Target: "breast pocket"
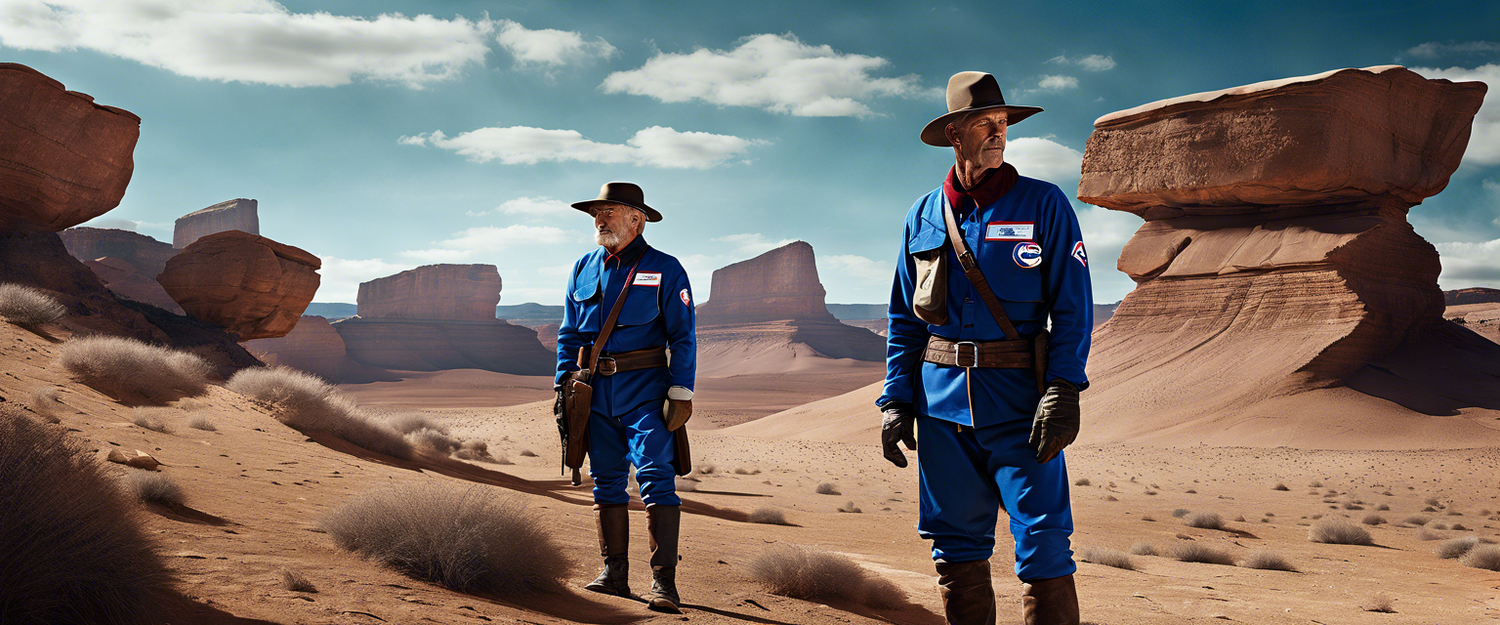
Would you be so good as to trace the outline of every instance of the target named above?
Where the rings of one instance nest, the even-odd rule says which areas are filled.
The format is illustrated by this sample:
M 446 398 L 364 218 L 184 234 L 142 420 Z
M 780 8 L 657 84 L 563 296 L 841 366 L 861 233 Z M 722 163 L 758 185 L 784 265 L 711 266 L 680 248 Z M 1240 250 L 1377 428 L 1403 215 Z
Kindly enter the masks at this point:
M 648 324 L 659 315 L 659 286 L 648 286 L 634 285 L 629 288 L 617 323 L 622 326 L 636 326 Z

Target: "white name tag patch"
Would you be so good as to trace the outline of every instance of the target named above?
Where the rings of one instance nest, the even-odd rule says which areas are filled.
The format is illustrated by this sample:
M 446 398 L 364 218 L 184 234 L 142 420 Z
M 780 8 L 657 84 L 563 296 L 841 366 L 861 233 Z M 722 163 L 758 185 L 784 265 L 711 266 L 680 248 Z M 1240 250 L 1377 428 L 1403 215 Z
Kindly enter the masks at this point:
M 663 275 L 659 272 L 639 272 L 636 275 L 632 285 L 637 286 L 660 286 Z
M 988 222 L 986 230 L 985 241 L 1001 241 L 1005 240 L 1028 241 L 1034 239 L 1034 222 Z

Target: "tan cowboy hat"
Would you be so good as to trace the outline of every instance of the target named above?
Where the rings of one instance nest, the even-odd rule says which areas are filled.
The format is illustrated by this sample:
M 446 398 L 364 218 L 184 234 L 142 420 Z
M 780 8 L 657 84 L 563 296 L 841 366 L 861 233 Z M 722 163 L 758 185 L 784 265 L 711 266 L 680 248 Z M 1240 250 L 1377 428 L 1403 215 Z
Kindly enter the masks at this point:
M 608 182 L 602 186 L 597 199 L 577 202 L 570 205 L 576 209 L 585 212 L 591 212 L 593 208 L 606 204 L 619 204 L 638 209 L 646 215 L 648 222 L 660 222 L 663 217 L 659 212 L 644 203 L 643 192 L 638 185 L 627 182 Z
M 955 74 L 950 78 L 946 94 L 948 113 L 928 123 L 921 133 L 921 140 L 926 144 L 939 147 L 951 147 L 945 132 L 946 126 L 962 114 L 974 111 L 1000 108 L 1008 111 L 1008 124 L 1013 125 L 1044 109 L 1034 106 L 1007 105 L 995 78 L 989 73 L 968 71 Z

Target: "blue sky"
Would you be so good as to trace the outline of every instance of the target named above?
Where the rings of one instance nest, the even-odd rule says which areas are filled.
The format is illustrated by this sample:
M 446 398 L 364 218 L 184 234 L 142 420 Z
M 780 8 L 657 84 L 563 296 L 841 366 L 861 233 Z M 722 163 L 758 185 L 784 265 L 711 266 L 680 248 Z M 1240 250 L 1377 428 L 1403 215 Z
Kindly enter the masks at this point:
M 919 128 L 944 110 L 941 88 L 956 70 L 994 72 L 1009 101 L 1048 109 L 1013 128 L 1007 158 L 1022 172 L 1076 193 L 1079 158 L 1096 117 L 1167 97 L 1340 68 L 1398 63 L 1431 77 L 1486 81 L 1500 89 L 1500 5 L 1492 3 L 1041 3 L 581 2 L 402 2 L 391 0 L 0 0 L 0 60 L 29 65 L 78 90 L 143 117 L 134 178 L 120 207 L 89 225 L 129 227 L 169 242 L 174 218 L 228 198 L 258 198 L 263 235 L 314 252 L 326 261 L 318 301 L 354 301 L 358 282 L 433 262 L 495 263 L 504 279 L 502 303 L 560 303 L 568 266 L 592 247 L 589 219 L 564 204 L 593 197 L 605 180 L 635 180 L 667 219 L 647 229 L 647 240 L 682 260 L 705 298 L 712 270 L 798 238 L 814 245 L 830 303 L 885 301 L 904 213 L 915 199 L 939 184 L 953 155 L 918 142 Z M 1465 161 L 1446 191 L 1412 210 L 1411 221 L 1444 255 L 1443 288 L 1500 285 L 1500 96 L 1492 92 L 1481 110 Z M 1133 286 L 1112 263 L 1140 220 L 1076 202 L 1090 248 L 1097 301 L 1117 301 Z

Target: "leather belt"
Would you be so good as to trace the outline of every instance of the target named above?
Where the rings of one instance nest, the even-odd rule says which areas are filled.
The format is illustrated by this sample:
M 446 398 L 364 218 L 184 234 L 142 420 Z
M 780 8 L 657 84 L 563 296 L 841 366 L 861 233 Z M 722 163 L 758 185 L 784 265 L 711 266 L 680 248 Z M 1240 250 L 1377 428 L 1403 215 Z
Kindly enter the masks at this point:
M 946 366 L 1019 369 L 1032 369 L 1035 364 L 1033 356 L 1034 344 L 1033 339 L 1004 340 L 979 342 L 975 341 L 954 341 L 931 334 L 924 352 L 923 361 Z
M 600 356 L 596 375 L 609 376 L 619 372 L 669 366 L 666 347 L 656 347 L 615 354 L 607 354 Z

